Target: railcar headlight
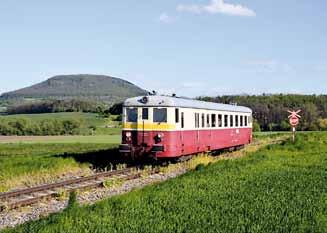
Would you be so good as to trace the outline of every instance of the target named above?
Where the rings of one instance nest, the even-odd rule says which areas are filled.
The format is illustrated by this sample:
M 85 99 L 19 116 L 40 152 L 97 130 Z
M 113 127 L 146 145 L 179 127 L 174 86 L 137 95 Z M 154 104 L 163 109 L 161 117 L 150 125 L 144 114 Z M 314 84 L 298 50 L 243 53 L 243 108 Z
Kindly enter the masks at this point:
M 125 137 L 124 137 L 126 141 L 126 142 L 130 142 L 132 138 L 130 137 L 132 136 L 131 132 L 126 132 L 125 135 Z
M 162 137 L 163 139 L 164 134 L 160 133 L 156 135 L 155 138 L 155 142 L 158 143 L 162 142 Z

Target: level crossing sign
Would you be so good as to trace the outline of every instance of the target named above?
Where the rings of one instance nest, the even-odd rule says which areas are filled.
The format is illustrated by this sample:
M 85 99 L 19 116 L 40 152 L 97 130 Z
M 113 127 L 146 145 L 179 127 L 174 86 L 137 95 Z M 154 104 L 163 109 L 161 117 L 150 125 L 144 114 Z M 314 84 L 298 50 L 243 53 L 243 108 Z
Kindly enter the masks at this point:
M 298 114 L 302 111 L 301 110 L 293 111 L 288 110 L 288 112 L 291 114 L 287 117 L 289 118 L 289 122 L 292 127 L 292 137 L 293 141 L 295 141 L 295 137 L 296 127 L 299 123 L 299 119 L 302 117 Z

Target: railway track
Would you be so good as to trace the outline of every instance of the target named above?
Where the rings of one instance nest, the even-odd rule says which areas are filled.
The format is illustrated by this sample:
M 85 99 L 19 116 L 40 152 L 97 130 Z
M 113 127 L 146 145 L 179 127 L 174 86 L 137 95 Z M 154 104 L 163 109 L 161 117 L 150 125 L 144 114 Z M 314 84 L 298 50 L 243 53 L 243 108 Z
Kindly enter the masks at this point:
M 58 197 L 62 192 L 71 192 L 76 190 L 80 190 L 94 188 L 104 186 L 104 181 L 111 179 L 117 179 L 130 180 L 135 179 L 140 177 L 143 171 L 135 171 L 135 168 L 126 168 L 124 169 L 98 173 L 94 174 L 94 175 L 72 179 L 55 183 L 42 185 L 29 188 L 11 191 L 10 192 L 0 193 L 0 212 L 7 209 L 12 209 L 17 207 L 30 205 L 38 202 L 44 199 L 49 199 L 54 197 Z M 277 139 L 272 141 L 275 143 L 281 143 L 285 139 Z M 157 169 L 150 172 L 151 174 L 158 173 Z M 251 145 L 256 146 L 260 144 L 259 142 L 256 142 Z M 228 152 L 225 156 L 229 156 Z
M 57 195 L 64 191 L 67 192 L 72 192 L 76 190 L 80 190 L 94 188 L 103 186 L 105 180 L 116 179 L 130 180 L 138 178 L 142 175 L 141 171 L 135 171 L 135 168 L 126 168 L 126 169 L 103 172 L 99 173 L 89 176 L 77 178 L 72 179 L 55 183 L 42 185 L 29 188 L 23 189 L 2 193 L 0 193 L 0 211 L 16 208 L 21 206 L 25 206 L 33 204 L 45 199 L 48 199 L 59 196 Z M 156 170 L 151 172 L 156 174 Z

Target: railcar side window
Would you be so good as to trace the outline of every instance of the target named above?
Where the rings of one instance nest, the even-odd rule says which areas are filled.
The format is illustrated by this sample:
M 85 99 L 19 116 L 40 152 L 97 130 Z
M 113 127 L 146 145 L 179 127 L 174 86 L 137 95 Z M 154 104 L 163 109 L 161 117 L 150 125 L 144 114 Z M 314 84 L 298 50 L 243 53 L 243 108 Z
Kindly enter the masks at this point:
M 242 128 L 243 124 L 243 116 L 241 114 L 240 119 L 240 125 Z
M 222 114 L 218 114 L 218 127 L 222 127 Z
M 205 126 L 205 114 L 202 114 L 201 118 L 202 122 L 202 128 L 206 127 Z
M 197 128 L 197 114 L 195 112 L 194 115 L 195 128 Z
M 239 116 L 237 115 L 235 115 L 235 126 L 238 127 L 239 125 L 239 120 L 238 122 Z
M 181 112 L 181 128 L 184 128 L 184 112 Z
M 167 109 L 165 108 L 154 108 L 153 111 L 153 122 L 159 122 L 157 123 L 163 122 L 167 122 Z
M 228 127 L 228 115 L 224 115 L 224 127 Z
M 194 113 L 195 117 L 195 128 L 199 128 L 200 126 L 199 117 L 200 119 L 199 113 Z
M 248 126 L 248 116 L 244 116 L 244 122 L 245 124 L 243 125 Z
M 216 114 L 211 114 L 211 125 L 212 127 L 216 127 Z
M 148 120 L 148 113 L 149 111 L 148 110 L 150 109 L 146 108 L 142 108 L 142 119 L 144 120 Z
M 230 127 L 233 127 L 234 125 L 234 119 L 233 115 L 230 115 Z
M 210 117 L 208 113 L 207 115 L 207 119 L 206 117 L 207 121 L 207 127 L 210 127 Z
M 175 123 L 179 123 L 179 110 L 177 107 L 175 110 Z
M 127 108 L 126 110 L 127 118 L 127 122 L 137 122 L 137 117 L 138 115 L 137 108 Z

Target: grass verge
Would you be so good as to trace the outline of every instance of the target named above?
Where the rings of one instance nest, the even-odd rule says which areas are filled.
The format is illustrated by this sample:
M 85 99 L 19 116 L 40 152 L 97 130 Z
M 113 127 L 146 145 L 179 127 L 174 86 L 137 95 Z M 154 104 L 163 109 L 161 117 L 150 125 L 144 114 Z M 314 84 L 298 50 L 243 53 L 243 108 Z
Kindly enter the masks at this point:
M 7 191 L 13 188 L 20 187 L 24 187 L 49 182 L 53 181 L 64 175 L 72 175 L 77 174 L 81 175 L 90 173 L 91 169 L 89 168 L 90 164 L 87 158 L 83 159 L 84 154 L 88 155 L 101 151 L 105 151 L 116 146 L 115 144 L 73 143 L 67 144 L 53 143 L 51 144 L 0 144 L 0 192 Z M 76 158 L 79 154 L 80 161 L 69 155 L 74 154 Z M 103 157 L 105 157 L 105 152 L 103 152 Z

